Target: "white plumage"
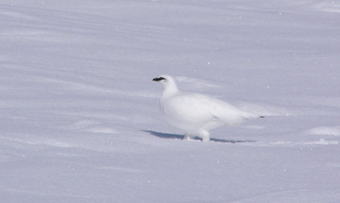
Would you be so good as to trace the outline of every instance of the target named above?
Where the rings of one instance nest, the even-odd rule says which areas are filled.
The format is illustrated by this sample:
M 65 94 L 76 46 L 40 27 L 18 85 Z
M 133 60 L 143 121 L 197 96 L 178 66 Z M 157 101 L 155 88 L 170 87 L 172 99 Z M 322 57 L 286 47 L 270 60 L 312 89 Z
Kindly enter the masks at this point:
M 210 135 L 209 131 L 215 128 L 225 125 L 236 125 L 247 119 L 260 117 L 253 114 L 245 112 L 221 100 L 200 94 L 183 92 L 178 89 L 175 81 L 171 76 L 163 75 L 152 80 L 154 81 L 162 83 L 164 88 L 163 94 L 160 100 L 161 107 L 166 119 L 169 124 L 186 132 L 185 138 L 188 139 L 193 136 L 197 136 L 201 137 L 203 141 L 207 141 L 210 139 Z

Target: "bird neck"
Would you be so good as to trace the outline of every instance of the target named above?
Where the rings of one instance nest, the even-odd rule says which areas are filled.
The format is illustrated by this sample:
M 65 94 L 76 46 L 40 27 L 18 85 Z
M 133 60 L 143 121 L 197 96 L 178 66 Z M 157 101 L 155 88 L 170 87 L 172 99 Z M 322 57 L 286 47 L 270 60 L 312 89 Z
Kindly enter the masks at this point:
M 174 95 L 178 93 L 179 91 L 176 84 L 174 83 L 169 83 L 171 84 L 167 84 L 164 88 L 163 94 L 163 98 L 169 97 Z

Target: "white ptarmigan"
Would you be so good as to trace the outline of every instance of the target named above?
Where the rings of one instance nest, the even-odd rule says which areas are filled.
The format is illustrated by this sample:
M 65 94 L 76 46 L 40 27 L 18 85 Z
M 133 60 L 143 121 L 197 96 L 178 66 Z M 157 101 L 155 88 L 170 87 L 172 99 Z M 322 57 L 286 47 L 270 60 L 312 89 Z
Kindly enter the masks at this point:
M 247 119 L 263 117 L 243 111 L 221 100 L 200 94 L 185 92 L 179 90 L 174 79 L 170 76 L 166 75 L 162 75 L 153 79 L 154 82 L 159 82 L 163 85 L 164 89 L 160 102 L 162 110 L 168 123 L 177 128 L 185 131 L 185 139 L 190 139 L 190 137 L 197 136 L 203 139 L 201 141 L 210 141 L 210 135 L 209 131 L 215 128 L 225 125 L 236 125 Z

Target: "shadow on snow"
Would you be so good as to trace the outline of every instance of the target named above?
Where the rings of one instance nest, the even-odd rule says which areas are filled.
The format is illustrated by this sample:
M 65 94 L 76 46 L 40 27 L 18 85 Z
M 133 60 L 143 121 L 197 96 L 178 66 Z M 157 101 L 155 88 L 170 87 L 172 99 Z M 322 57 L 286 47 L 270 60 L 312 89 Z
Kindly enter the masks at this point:
M 144 132 L 149 133 L 149 134 L 160 138 L 167 139 L 184 139 L 184 135 L 179 134 L 175 134 L 159 132 L 150 130 L 141 130 Z M 214 142 L 225 143 L 231 143 L 233 144 L 238 143 L 242 143 L 257 142 L 254 140 L 232 140 L 226 139 L 214 138 L 210 138 L 210 141 Z M 191 138 L 193 140 L 203 140 L 199 137 L 196 136 Z

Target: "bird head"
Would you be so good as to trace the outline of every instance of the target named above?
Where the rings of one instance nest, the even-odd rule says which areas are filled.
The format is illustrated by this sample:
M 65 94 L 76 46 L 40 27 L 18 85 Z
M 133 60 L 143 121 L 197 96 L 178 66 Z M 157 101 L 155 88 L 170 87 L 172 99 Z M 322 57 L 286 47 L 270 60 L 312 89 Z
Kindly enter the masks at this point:
M 164 85 L 165 86 L 175 84 L 175 81 L 171 76 L 167 75 L 161 75 L 161 76 L 153 78 L 153 81 L 158 82 Z
M 154 78 L 153 77 L 153 81 L 158 82 L 162 84 L 165 90 L 164 94 L 168 95 L 176 93 L 178 91 L 177 86 L 175 81 L 171 76 L 167 75 L 161 75 L 161 76 Z

